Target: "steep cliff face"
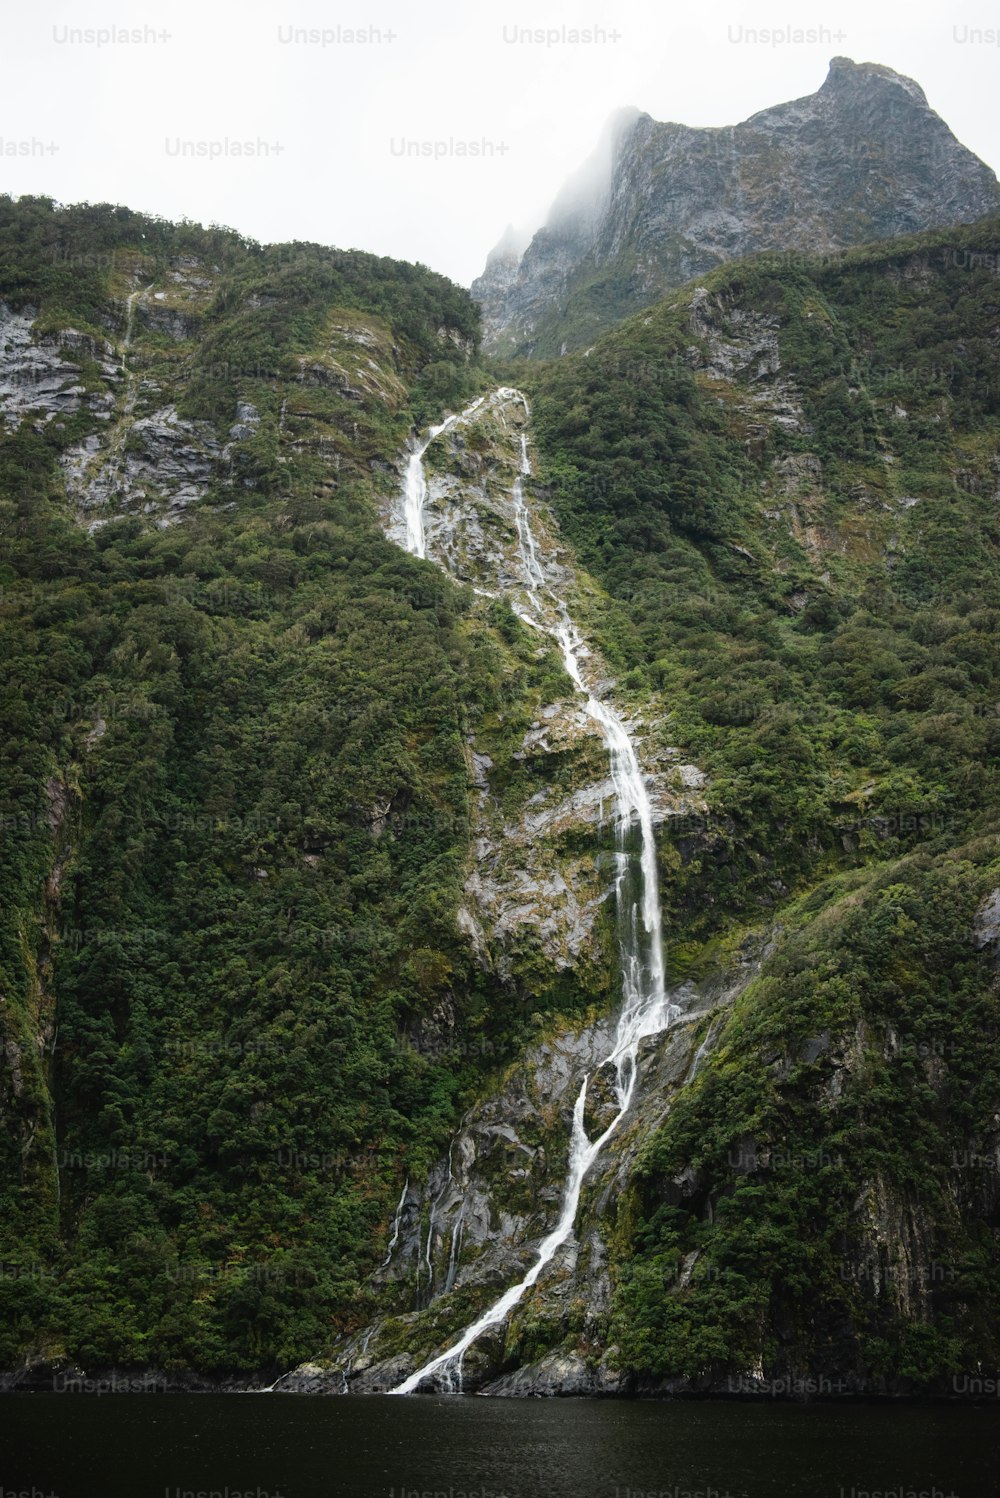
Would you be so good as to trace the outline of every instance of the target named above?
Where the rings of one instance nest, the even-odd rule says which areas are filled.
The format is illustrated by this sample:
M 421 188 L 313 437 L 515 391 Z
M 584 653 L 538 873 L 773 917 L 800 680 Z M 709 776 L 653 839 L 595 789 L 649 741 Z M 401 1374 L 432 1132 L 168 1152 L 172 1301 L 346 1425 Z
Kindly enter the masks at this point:
M 996 339 L 995 224 L 957 236 L 903 241 L 833 264 L 739 266 L 669 300 L 582 355 L 538 372 L 532 433 L 549 486 L 537 486 L 609 589 L 598 633 L 614 635 L 617 600 L 642 631 L 643 681 L 665 683 L 671 735 L 684 723 L 711 767 L 694 807 L 663 817 L 659 831 L 673 962 L 691 975 L 673 986 L 677 1023 L 645 1044 L 636 1105 L 588 1179 L 573 1234 L 511 1315 L 467 1350 L 463 1386 L 504 1395 L 662 1391 L 879 1393 L 949 1389 L 949 1372 L 995 1358 L 998 1155 L 995 1060 L 978 1038 L 996 1034 L 996 693 L 977 672 L 1000 593 L 992 516 L 998 439 L 992 350 Z M 370 1297 L 381 1312 L 325 1359 L 294 1369 L 279 1389 L 388 1390 L 446 1347 L 528 1268 L 557 1217 L 567 1176 L 569 1125 L 580 1074 L 591 1070 L 591 1125 L 600 1127 L 607 1019 L 548 1030 L 471 1109 L 427 1181 L 405 1180 Z M 519 589 L 508 489 L 487 407 L 439 446 L 426 510 L 430 556 L 485 591 Z M 544 561 L 567 589 L 566 544 L 548 524 Z M 542 829 L 543 859 L 558 856 L 554 829 Z M 739 927 L 763 906 L 773 917 L 750 932 Z M 953 309 L 979 309 L 959 335 Z
M 597 1070 L 613 1039 L 613 1022 L 607 1018 L 551 1036 L 531 1048 L 507 1069 L 499 1085 L 468 1111 L 445 1156 L 422 1183 L 407 1185 L 394 1216 L 392 1249 L 374 1282 L 395 1310 L 345 1340 L 332 1361 L 301 1366 L 281 1378 L 279 1389 L 323 1389 L 329 1392 L 380 1392 L 392 1389 L 526 1272 L 558 1217 L 565 1183 L 569 1123 L 583 1074 L 596 1073 L 586 1122 L 598 1131 L 612 1107 L 607 1080 Z M 756 967 L 756 955 L 748 949 L 726 982 L 679 986 L 672 994 L 681 1014 L 668 1036 L 646 1043 L 641 1057 L 637 1104 L 589 1176 L 574 1234 L 548 1266 L 531 1294 L 509 1319 L 477 1341 L 462 1360 L 461 1387 L 496 1394 L 624 1392 L 629 1382 L 609 1335 L 620 1204 L 628 1192 L 643 1141 L 657 1127 L 678 1091 L 698 1073 L 718 1031 L 718 1016 Z M 456 1387 L 455 1372 L 439 1385 Z
M 816 938 L 778 925 L 730 950 L 714 977 L 677 987 L 678 1021 L 642 1049 L 636 1105 L 591 1172 L 572 1235 L 520 1306 L 471 1346 L 460 1368 L 435 1381 L 438 1388 L 503 1396 L 687 1392 L 856 1395 L 951 1390 L 950 1374 L 995 1356 L 995 1299 L 989 1286 L 1000 1182 L 1000 1134 L 974 1078 L 975 1026 L 997 1031 L 996 994 L 987 994 L 969 915 L 979 897 L 962 901 L 961 885 L 987 891 L 1000 869 L 994 842 L 991 859 L 960 863 L 956 881 L 906 865 L 849 891 L 823 890 L 820 902 L 834 963 L 858 1007 L 840 1004 L 826 976 L 801 1008 Z M 558 1215 L 566 1170 L 567 1126 L 580 1076 L 606 1053 L 608 1026 L 599 1022 L 529 1047 L 494 1091 L 469 1110 L 444 1157 L 422 1183 L 406 1183 L 392 1220 L 388 1252 L 372 1286 L 392 1309 L 342 1341 L 333 1357 L 298 1366 L 277 1382 L 283 1392 L 371 1393 L 392 1390 L 524 1274 Z M 871 960 L 871 935 L 889 910 L 925 914 L 925 961 L 951 976 L 930 1029 L 918 1003 L 885 1013 L 886 970 Z M 879 1113 L 889 1098 L 910 1117 L 902 1136 Z M 602 1124 L 600 1073 L 596 1072 L 590 1123 Z M 904 1098 L 923 1096 L 925 1116 L 917 1121 Z M 845 949 L 863 940 L 867 972 Z M 966 1129 L 973 1096 L 985 1126 Z
M 600 910 L 610 897 L 607 834 L 616 800 L 606 750 L 554 651 L 528 630 L 531 650 L 550 666 L 549 693 L 522 706 L 532 709 L 514 731 L 510 723 L 487 723 L 468 737 L 473 853 L 459 919 L 477 951 L 504 973 L 516 971 L 518 944 L 528 939 L 570 980 L 589 990 L 615 988 L 615 964 L 603 949 L 608 934 Z M 518 476 L 521 436 L 527 441 L 528 423 L 519 397 L 501 387 L 427 453 L 430 469 L 424 523 L 427 555 L 457 581 L 476 590 L 482 627 L 495 626 L 497 606 L 513 630 L 523 631 L 524 574 L 512 488 Z M 699 790 L 705 778 L 668 740 L 668 704 L 654 693 L 631 693 L 624 704 L 626 720 L 639 749 L 657 826 L 672 816 L 696 816 L 704 809 Z M 532 522 L 536 562 L 545 587 L 567 602 L 574 617 L 600 617 L 606 604 L 603 593 L 565 545 L 546 503 L 532 498 Z M 597 646 L 586 646 L 587 671 L 602 698 L 621 694 Z M 400 545 L 407 526 L 400 497 L 384 511 L 387 534 Z
M 957 141 L 915 82 L 881 66 L 836 57 L 818 93 L 760 112 L 734 127 L 695 129 L 625 112 L 610 124 L 596 158 L 562 194 L 514 269 L 512 246 L 501 241 L 471 292 L 482 306 L 486 347 L 495 352 L 547 355 L 584 344 L 617 320 L 719 264 L 761 251 L 831 252 L 872 240 L 980 219 L 1000 205 L 1000 188 L 993 172 Z
M 644 777 L 662 910 L 670 1020 L 638 1046 L 636 1094 L 584 1181 L 572 1230 L 509 1316 L 468 1349 L 465 1385 L 502 1394 L 695 1390 L 766 1393 L 837 1378 L 841 1391 L 948 1391 L 952 1371 L 994 1366 L 998 1350 L 1000 788 L 997 308 L 998 220 L 821 258 L 766 256 L 713 271 L 574 355 L 526 367 L 526 402 L 474 364 L 475 314 L 465 294 L 421 269 L 302 245 L 263 250 L 219 231 L 0 198 L 5 266 L 0 398 L 0 634 L 13 685 L 0 696 L 5 753 L 0 762 L 0 1356 L 7 1369 L 152 1365 L 205 1379 L 338 1391 L 386 1389 L 433 1357 L 523 1275 L 560 1214 L 582 1076 L 588 1139 L 617 1114 L 611 1042 L 622 991 L 615 787 L 591 703 L 613 707 Z M 426 451 L 425 556 L 405 552 L 404 480 L 419 433 L 449 410 L 454 418 Z M 550 628 L 570 619 L 579 629 L 574 678 Z
M 950 1389 L 949 1373 L 995 1358 L 998 1155 L 995 1058 L 979 1037 L 997 1034 L 996 685 L 978 677 L 1000 594 L 993 517 L 998 441 L 994 372 L 996 223 L 958 234 L 905 240 L 835 262 L 763 263 L 721 271 L 534 379 L 533 434 L 549 503 L 608 593 L 599 633 L 615 635 L 614 607 L 623 603 L 641 635 L 642 680 L 662 687 L 672 733 L 703 746 L 703 811 L 663 819 L 659 831 L 672 963 L 689 977 L 673 986 L 678 1022 L 645 1046 L 635 1109 L 592 1172 L 572 1237 L 512 1314 L 467 1351 L 464 1386 L 504 1394 L 687 1390 L 869 1393 Z M 386 1239 L 393 1247 L 376 1281 L 383 1312 L 339 1348 L 336 1360 L 296 1369 L 279 1387 L 374 1390 L 393 1386 L 454 1339 L 527 1266 L 558 1214 L 576 1077 L 605 1053 L 601 1022 L 556 1030 L 510 1065 L 497 1091 L 476 1102 L 426 1184 L 408 1181 Z M 428 528 L 440 559 L 476 580 L 484 485 L 456 448 L 431 490 Z M 477 476 L 462 505 L 462 465 Z M 771 920 L 739 932 L 763 907 Z
M 557 515 L 579 554 L 639 624 L 646 677 L 669 688 L 673 731 L 707 772 L 708 819 L 676 838 L 670 822 L 674 940 L 708 935 L 757 902 L 775 909 L 774 948 L 725 1013 L 696 1082 L 680 1090 L 636 1166 L 608 1338 L 639 1386 L 807 1389 L 825 1375 L 836 1391 L 950 1387 L 949 1371 L 996 1358 L 997 1152 L 994 1063 L 975 1036 L 995 1033 L 1000 1010 L 990 951 L 997 869 L 997 678 L 978 675 L 1000 600 L 997 542 L 996 219 L 970 228 L 900 240 L 823 261 L 763 258 L 719 271 L 633 319 L 587 352 L 538 368 L 533 411 Z

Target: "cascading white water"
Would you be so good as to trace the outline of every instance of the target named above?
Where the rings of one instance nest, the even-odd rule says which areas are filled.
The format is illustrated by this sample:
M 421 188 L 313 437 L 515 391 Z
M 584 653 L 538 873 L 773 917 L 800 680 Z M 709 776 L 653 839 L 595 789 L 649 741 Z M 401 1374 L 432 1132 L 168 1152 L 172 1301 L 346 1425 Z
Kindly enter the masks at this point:
M 464 1233 L 464 1219 L 465 1205 L 464 1200 L 460 1205 L 458 1215 L 452 1230 L 450 1243 L 448 1268 L 444 1286 L 444 1294 L 452 1288 L 457 1272 L 459 1259 Z
M 450 421 L 430 428 L 426 440 L 410 454 L 404 478 L 404 512 L 406 527 L 406 550 L 421 558 L 425 556 L 424 523 L 424 507 L 427 499 L 428 489 L 423 462 L 424 455 L 431 441 L 455 421 L 452 417 Z
M 697 1075 L 703 1060 L 708 1051 L 715 1034 L 719 1021 L 718 1016 L 714 1016 L 710 1022 L 708 1030 L 693 1059 L 692 1064 L 685 1079 L 685 1086 L 689 1085 Z
M 428 496 L 428 486 L 423 461 L 424 456 L 431 442 L 438 436 L 469 417 L 482 404 L 484 397 L 480 397 L 461 413 L 448 416 L 441 424 L 429 428 L 426 438 L 410 453 L 404 477 L 404 514 L 406 529 L 405 549 L 418 557 L 425 557 L 424 509 Z
M 399 1238 L 402 1214 L 405 1205 L 409 1187 L 409 1178 L 407 1175 L 394 1217 L 392 1232 L 388 1246 L 386 1258 L 380 1268 L 385 1269 L 390 1263 Z
M 520 617 L 558 642 L 567 674 L 584 698 L 584 711 L 596 723 L 607 745 L 616 800 L 617 894 L 623 997 L 613 1048 L 601 1064 L 613 1064 L 618 1111 L 603 1132 L 594 1141 L 587 1137 L 584 1121 L 589 1076 L 584 1077 L 574 1106 L 566 1182 L 559 1221 L 541 1244 L 530 1270 L 464 1331 L 454 1344 L 425 1364 L 391 1392 L 408 1395 L 435 1374 L 444 1392 L 461 1389 L 462 1362 L 467 1349 L 489 1328 L 501 1324 L 572 1234 L 585 1175 L 630 1106 L 635 1085 L 639 1041 L 668 1027 L 675 1012 L 666 994 L 656 855 L 651 805 L 633 743 L 619 715 L 590 691 L 583 678 L 584 642 L 570 619 L 565 603 L 552 589 L 543 570 L 524 497 L 523 478 L 531 473 L 526 437 L 520 436 L 520 469 L 511 493 L 527 597 Z M 424 556 L 421 498 L 419 547 L 409 544 L 410 496 L 427 495 L 421 460 L 429 442 L 454 419 L 434 430 L 408 464 L 406 490 L 408 549 Z M 630 875 L 634 861 L 628 849 L 629 835 L 638 826 L 640 894 L 632 892 Z M 527 402 L 518 392 L 502 388 L 497 395 L 522 402 L 527 416 Z M 410 481 L 414 459 L 421 471 Z

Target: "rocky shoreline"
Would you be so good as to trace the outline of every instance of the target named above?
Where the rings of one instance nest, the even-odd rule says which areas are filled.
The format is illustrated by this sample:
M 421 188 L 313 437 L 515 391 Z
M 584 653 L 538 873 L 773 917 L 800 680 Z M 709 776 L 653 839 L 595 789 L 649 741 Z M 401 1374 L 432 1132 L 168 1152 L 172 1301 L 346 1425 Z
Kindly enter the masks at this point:
M 963 1373 L 927 1389 L 915 1389 L 907 1379 L 867 1379 L 851 1372 L 765 1378 L 731 1375 L 700 1380 L 677 1378 L 652 1379 L 628 1373 L 613 1375 L 587 1367 L 573 1354 L 550 1353 L 534 1365 L 523 1367 L 455 1397 L 640 1399 L 802 1403 L 822 1402 L 952 1404 L 991 1404 L 1000 1396 L 1000 1374 Z M 284 1375 L 274 1373 L 210 1375 L 194 1369 L 120 1368 L 84 1369 L 64 1363 L 39 1363 L 28 1367 L 0 1372 L 0 1394 L 78 1394 L 100 1397 L 145 1394 L 251 1394 L 274 1393 L 320 1396 L 386 1392 L 369 1388 L 352 1389 L 337 1369 L 307 1363 Z

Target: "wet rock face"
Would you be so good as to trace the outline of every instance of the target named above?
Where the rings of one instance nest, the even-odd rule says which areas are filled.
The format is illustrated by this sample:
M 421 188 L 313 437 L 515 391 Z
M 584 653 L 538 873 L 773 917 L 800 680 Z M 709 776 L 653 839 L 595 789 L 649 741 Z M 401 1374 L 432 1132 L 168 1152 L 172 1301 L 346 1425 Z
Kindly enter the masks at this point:
M 527 930 L 551 968 L 571 969 L 582 992 L 595 995 L 587 1021 L 563 1022 L 533 1044 L 497 1056 L 497 1084 L 468 1111 L 446 1154 L 424 1180 L 406 1181 L 387 1235 L 388 1251 L 371 1289 L 395 1314 L 374 1322 L 342 1346 L 330 1380 L 365 1393 L 396 1387 L 534 1269 L 537 1274 L 512 1313 L 484 1326 L 461 1362 L 434 1371 L 431 1385 L 474 1387 L 537 1361 L 540 1343 L 548 1361 L 508 1392 L 613 1391 L 619 1379 L 610 1365 L 592 1368 L 612 1299 L 608 1234 L 642 1141 L 662 1118 L 666 1100 L 692 1070 L 694 1024 L 686 1021 L 650 1036 L 634 1051 L 637 1085 L 626 1115 L 621 1065 L 607 1062 L 618 1042 L 622 979 L 615 957 L 602 949 L 616 923 L 596 918 L 609 893 L 639 920 L 628 896 L 629 862 L 612 836 L 613 859 L 600 860 L 600 829 L 623 808 L 656 821 L 701 802 L 702 773 L 659 745 L 658 703 L 623 717 L 612 705 L 618 694 L 595 647 L 585 647 L 574 620 L 598 592 L 560 541 L 553 518 L 531 486 L 525 400 L 504 388 L 477 402 L 437 437 L 433 459 L 426 450 L 427 491 L 409 488 L 383 516 L 388 534 L 402 543 L 422 534 L 428 558 L 476 589 L 487 612 L 500 599 L 509 606 L 520 658 L 554 656 L 532 699 L 532 718 L 486 746 L 470 738 L 467 759 L 475 834 L 459 923 L 481 960 L 503 972 L 506 953 Z M 619 737 L 646 744 L 655 796 L 628 801 L 621 758 L 606 727 L 611 723 Z M 572 1160 L 599 1138 L 604 1146 L 590 1164 L 581 1201 L 565 1195 Z M 724 1000 L 684 985 L 663 1006 L 678 1017 Z M 420 1032 L 424 1046 L 448 1034 L 448 1013 L 440 1012 Z M 570 1323 L 583 1324 L 577 1340 L 556 1356 Z M 559 1218 L 569 1199 L 576 1231 L 567 1236 Z M 502 770 L 531 769 L 503 785 Z M 641 965 L 640 946 L 621 943 Z
M 320 1392 L 382 1392 L 396 1387 L 527 1270 L 558 1218 L 566 1172 L 570 1119 L 583 1077 L 588 1076 L 589 1123 L 596 1129 L 609 1106 L 601 1062 L 614 1038 L 613 1018 L 553 1035 L 528 1048 L 466 1116 L 447 1153 L 424 1182 L 408 1183 L 391 1226 L 394 1244 L 375 1280 L 395 1310 L 343 1342 L 332 1364 L 293 1371 L 285 1382 Z M 504 1397 L 616 1394 L 629 1391 L 606 1332 L 612 1297 L 613 1244 L 618 1212 L 645 1140 L 661 1124 L 679 1089 L 689 1084 L 717 1042 L 728 1006 L 759 968 L 764 945 L 743 952 L 729 972 L 699 986 L 685 984 L 670 995 L 680 1014 L 673 1026 L 642 1044 L 634 1104 L 590 1170 L 573 1233 L 505 1323 L 481 1336 L 464 1357 L 461 1387 Z M 701 1189 L 693 1172 L 677 1185 L 685 1198 Z
M 972 941 L 977 950 L 989 952 L 995 966 L 1000 968 L 1000 888 L 993 891 L 977 910 L 973 924 Z
M 28 421 L 38 429 L 55 419 L 87 409 L 100 419 L 107 419 L 115 399 L 110 389 L 104 392 L 89 391 L 80 379 L 81 369 L 74 357 L 98 363 L 103 377 L 111 387 L 120 379 L 121 369 L 114 360 L 112 346 L 70 328 L 57 334 L 36 337 L 33 324 L 38 311 L 30 305 L 17 311 L 0 301 L 0 424 L 11 430 Z
M 557 1397 L 613 1395 L 623 1392 L 627 1381 L 622 1374 L 603 1363 L 589 1364 L 579 1352 L 571 1348 L 553 1350 L 533 1364 L 524 1366 L 485 1385 L 479 1392 L 494 1397 L 508 1398 L 531 1397 Z
M 616 122 L 601 149 L 605 160 L 589 167 L 586 204 L 571 184 L 515 266 L 510 245 L 500 244 L 471 290 L 482 306 L 486 347 L 499 352 L 515 350 L 556 353 L 565 338 L 574 347 L 584 335 L 574 334 L 572 299 L 576 286 L 603 274 L 616 279 L 615 315 L 621 317 L 724 262 L 763 250 L 831 251 L 870 240 L 973 221 L 997 209 L 1000 187 L 992 171 L 959 143 L 914 82 L 882 66 L 835 58 L 817 94 L 763 111 L 734 127 L 698 130 L 633 114 Z
M 156 514 L 162 524 L 174 520 L 191 503 L 205 496 L 224 451 L 209 424 L 183 421 L 171 405 L 134 420 L 119 435 L 119 443 L 104 444 L 94 435 L 63 455 L 67 491 L 77 504 L 85 523 L 99 522 L 110 505 Z
M 449 1150 L 424 1182 L 408 1183 L 390 1228 L 395 1242 L 375 1280 L 395 1310 L 344 1341 L 331 1365 L 307 1365 L 288 1374 L 280 1387 L 318 1392 L 380 1392 L 394 1388 L 529 1268 L 557 1219 L 565 1180 L 571 1116 L 583 1077 L 588 1074 L 588 1116 L 592 1131 L 606 1121 L 608 1080 L 599 1065 L 613 1042 L 614 1019 L 605 1017 L 591 1025 L 566 1030 L 531 1045 L 466 1116 Z M 605 1334 L 612 1293 L 610 1242 L 618 1209 L 645 1139 L 661 1122 L 679 1088 L 690 1082 L 714 1044 L 725 1009 L 758 968 L 756 951 L 725 976 L 700 986 L 684 985 L 671 995 L 681 1013 L 672 1028 L 644 1042 L 639 1058 L 639 1081 L 633 1106 L 595 1163 L 586 1184 L 574 1233 L 504 1325 L 485 1333 L 465 1354 L 462 1387 L 504 1397 L 621 1393 L 627 1388 Z
M 467 757 L 474 840 L 459 923 L 482 961 L 504 976 L 511 968 L 510 954 L 521 939 L 528 937 L 558 972 L 579 972 L 583 984 L 600 972 L 605 987 L 620 982 L 610 971 L 601 928 L 609 926 L 610 856 L 615 799 L 606 746 L 566 676 L 564 692 L 556 700 L 541 703 L 509 757 L 524 773 L 529 789 L 516 803 L 502 793 L 499 769 L 486 747 L 470 738 Z M 528 415 L 518 393 L 503 388 L 487 397 L 473 414 L 436 440 L 427 453 L 428 494 L 423 517 L 427 556 L 488 599 L 504 598 L 521 617 L 529 606 L 513 491 L 521 466 L 521 439 L 528 434 Z M 628 715 L 626 728 L 637 745 L 657 826 L 670 817 L 704 811 L 704 776 L 697 767 L 679 763 L 679 752 L 663 743 L 665 704 L 650 701 Z M 561 539 L 556 520 L 523 474 L 538 564 L 549 607 L 557 599 L 570 600 L 571 612 L 599 595 Z M 597 697 L 615 700 L 617 689 L 596 647 L 583 650 L 586 677 Z M 389 538 L 405 545 L 407 520 L 401 498 L 383 516 Z M 555 648 L 550 640 L 535 631 L 539 654 Z

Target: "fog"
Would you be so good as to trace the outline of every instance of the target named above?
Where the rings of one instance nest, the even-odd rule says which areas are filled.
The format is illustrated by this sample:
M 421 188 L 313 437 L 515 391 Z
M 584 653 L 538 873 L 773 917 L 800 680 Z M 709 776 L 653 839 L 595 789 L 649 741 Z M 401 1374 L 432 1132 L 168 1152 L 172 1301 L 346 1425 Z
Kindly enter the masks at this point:
M 584 6 L 547 0 L 512 10 L 379 0 L 336 9 L 309 2 L 287 7 L 251 0 L 238 8 L 190 1 L 126 6 L 60 0 L 3 16 L 3 102 L 0 111 L 0 191 L 44 194 L 64 202 L 113 201 L 163 216 L 226 224 L 261 240 L 304 238 L 422 261 L 467 285 L 508 223 L 522 235 L 543 222 L 556 195 L 594 154 L 610 116 L 628 107 L 692 125 L 724 125 L 820 87 L 832 55 L 879 62 L 915 77 L 961 141 L 995 168 L 1000 164 L 1000 134 L 995 107 L 1000 16 L 979 5 L 950 13 L 938 4 L 849 3 L 827 10 L 725 3 L 697 9 L 626 0 Z

